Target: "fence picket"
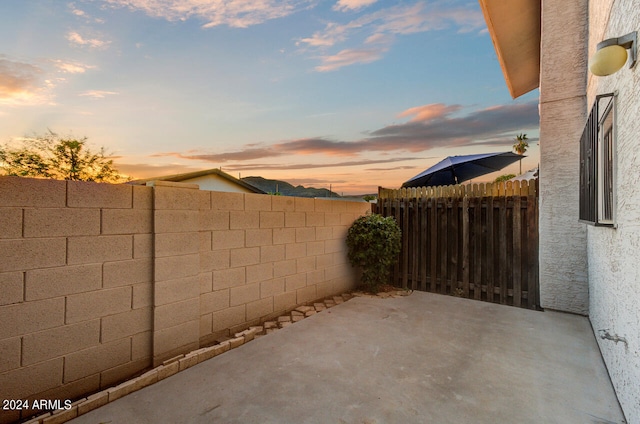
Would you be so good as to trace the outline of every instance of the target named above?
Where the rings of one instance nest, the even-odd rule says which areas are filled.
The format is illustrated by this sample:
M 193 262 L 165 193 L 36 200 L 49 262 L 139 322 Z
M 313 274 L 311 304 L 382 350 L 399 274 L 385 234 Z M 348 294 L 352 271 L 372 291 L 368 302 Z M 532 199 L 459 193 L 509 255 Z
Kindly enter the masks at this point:
M 508 288 L 507 275 L 507 231 L 506 196 L 498 199 L 499 203 L 498 246 L 498 252 L 499 262 L 501 265 L 498 269 L 498 282 L 500 289 L 500 304 L 507 304 L 507 292 Z
M 440 293 L 446 294 L 446 290 L 448 277 L 448 237 L 449 233 L 448 229 L 447 208 L 446 199 L 442 197 L 442 207 L 439 211 L 438 221 L 440 224 L 439 232 L 440 246 Z
M 415 201 L 418 198 L 414 197 L 411 203 L 412 209 L 410 212 L 412 212 L 412 228 L 411 232 L 412 236 L 412 246 L 413 244 L 411 261 L 412 263 L 412 282 L 411 286 L 412 290 L 418 289 L 419 278 L 418 277 L 418 266 L 419 262 L 418 256 L 422 247 L 419 241 L 419 237 L 420 233 L 419 228 L 420 228 L 418 219 L 419 217 L 419 202 Z
M 521 258 L 522 256 L 522 237 L 521 218 L 522 214 L 521 203 L 521 198 L 519 194 L 515 194 L 513 200 L 513 212 L 512 217 L 513 221 L 512 240 L 513 245 L 512 258 L 512 270 L 513 292 L 513 302 L 514 306 L 521 307 L 522 293 Z M 519 191 L 519 186 L 515 191 Z
M 473 245 L 473 251 L 471 255 L 474 270 L 473 281 L 474 299 L 481 300 L 482 296 L 482 287 L 481 283 L 482 277 L 482 208 L 482 197 L 478 196 L 479 192 L 475 192 L 476 195 L 470 199 L 470 210 L 474 212 L 474 217 L 472 237 L 471 241 Z
M 420 198 L 420 245 L 422 249 L 421 254 L 418 259 L 420 263 L 420 291 L 427 291 L 427 277 L 428 259 L 430 255 L 429 249 L 427 232 L 428 228 L 427 201 L 425 198 Z
M 402 222 L 400 218 L 400 200 L 396 197 L 394 197 L 394 214 L 397 224 L 402 225 Z M 398 277 L 402 278 L 402 273 L 400 267 L 400 262 L 394 266 L 394 281 L 396 285 Z M 405 235 L 404 228 L 401 226 L 401 230 Z M 403 250 L 401 253 L 401 258 L 405 254 Z M 401 280 L 402 287 L 405 287 L 404 282 Z
M 398 265 L 394 266 L 393 283 L 403 287 L 445 294 L 454 294 L 475 299 L 537 309 L 539 300 L 538 263 L 538 198 L 537 181 L 526 182 L 488 183 L 395 190 L 379 188 L 378 205 L 373 209 L 386 216 L 394 216 L 403 231 L 402 251 Z
M 470 269 L 470 257 L 469 238 L 470 234 L 469 223 L 469 196 L 464 196 L 462 204 L 462 219 L 463 223 L 462 238 L 462 283 L 463 295 L 466 299 L 469 297 Z
M 402 219 L 402 235 L 403 233 L 402 242 L 403 242 L 402 246 L 403 250 L 402 261 L 402 286 L 405 290 L 408 288 L 409 256 L 410 256 L 409 247 L 409 241 L 410 239 L 409 234 L 411 234 L 409 224 L 409 208 L 410 202 L 406 198 L 406 190 L 403 193 L 403 199 L 401 203 Z
M 450 220 L 450 225 L 451 231 L 450 235 L 451 243 L 449 259 L 450 267 L 450 293 L 456 293 L 459 286 L 458 281 L 458 268 L 459 264 L 458 255 L 459 222 L 458 209 L 458 198 L 454 196 L 451 201 Z
M 487 235 L 487 249 L 486 262 L 487 266 L 486 285 L 487 300 L 490 302 L 494 302 L 495 298 L 494 286 L 495 276 L 494 268 L 495 270 L 495 244 L 494 229 L 496 228 L 494 225 L 495 221 L 494 216 L 494 196 L 490 194 L 487 198 L 487 215 L 485 231 Z
M 438 234 L 437 230 L 438 228 L 437 199 L 433 196 L 430 200 L 429 217 L 430 215 L 430 236 L 429 238 L 431 247 L 430 250 L 430 292 L 436 292 L 437 286 L 437 270 Z

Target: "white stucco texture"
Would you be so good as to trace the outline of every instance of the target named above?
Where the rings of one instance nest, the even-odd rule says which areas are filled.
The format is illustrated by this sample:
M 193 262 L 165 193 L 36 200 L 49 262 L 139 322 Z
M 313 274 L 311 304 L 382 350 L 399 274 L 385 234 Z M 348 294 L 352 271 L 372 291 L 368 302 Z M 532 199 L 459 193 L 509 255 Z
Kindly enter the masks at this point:
M 586 232 L 584 225 L 578 222 L 579 198 L 579 142 L 586 116 L 587 12 L 587 0 L 579 0 L 568 2 L 561 0 L 549 0 L 542 2 L 540 106 L 540 211 L 539 220 L 540 298 L 542 308 L 558 310 L 586 315 L 588 311 L 588 294 Z
M 640 192 L 639 188 L 640 178 L 640 64 L 631 69 L 626 65 L 619 72 L 607 77 L 589 76 L 588 93 L 589 107 L 596 95 L 611 92 L 617 92 L 615 116 L 615 196 L 616 200 L 615 219 L 617 228 L 587 226 L 588 236 L 588 268 L 590 297 L 589 316 L 617 395 L 629 423 L 640 423 Z M 635 0 L 612 1 L 590 0 L 590 28 L 589 51 L 593 53 L 598 42 L 611 37 L 619 37 L 633 31 L 640 31 L 640 8 Z M 601 338 L 606 333 L 613 338 L 617 336 L 619 341 Z

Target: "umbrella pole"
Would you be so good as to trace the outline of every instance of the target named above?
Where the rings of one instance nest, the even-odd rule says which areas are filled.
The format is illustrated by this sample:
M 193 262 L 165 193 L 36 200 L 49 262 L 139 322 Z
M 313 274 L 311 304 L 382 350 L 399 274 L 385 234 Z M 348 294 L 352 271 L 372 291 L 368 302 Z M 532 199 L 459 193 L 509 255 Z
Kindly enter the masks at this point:
M 519 175 L 522 175 L 522 158 L 520 158 L 519 161 L 519 166 L 520 172 L 519 170 Z

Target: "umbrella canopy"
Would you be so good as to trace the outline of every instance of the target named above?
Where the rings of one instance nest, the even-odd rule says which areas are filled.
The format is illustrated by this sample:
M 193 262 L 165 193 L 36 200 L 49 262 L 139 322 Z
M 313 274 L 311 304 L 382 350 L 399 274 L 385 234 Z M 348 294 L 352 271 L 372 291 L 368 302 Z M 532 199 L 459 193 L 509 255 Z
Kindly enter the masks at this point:
M 499 170 L 525 157 L 511 152 L 506 152 L 502 153 L 495 153 L 455 156 L 450 156 L 407 181 L 401 187 L 418 187 L 448 185 L 458 184 L 476 177 Z

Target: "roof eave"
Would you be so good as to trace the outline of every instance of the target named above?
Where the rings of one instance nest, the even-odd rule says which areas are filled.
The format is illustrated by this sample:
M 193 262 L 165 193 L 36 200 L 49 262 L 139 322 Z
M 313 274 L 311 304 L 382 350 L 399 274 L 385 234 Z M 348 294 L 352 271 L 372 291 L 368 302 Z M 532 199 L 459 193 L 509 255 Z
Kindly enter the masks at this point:
M 541 0 L 479 0 L 480 5 L 508 88 L 512 97 L 516 98 L 539 87 L 540 65 L 541 13 Z

